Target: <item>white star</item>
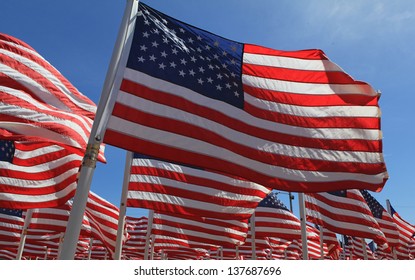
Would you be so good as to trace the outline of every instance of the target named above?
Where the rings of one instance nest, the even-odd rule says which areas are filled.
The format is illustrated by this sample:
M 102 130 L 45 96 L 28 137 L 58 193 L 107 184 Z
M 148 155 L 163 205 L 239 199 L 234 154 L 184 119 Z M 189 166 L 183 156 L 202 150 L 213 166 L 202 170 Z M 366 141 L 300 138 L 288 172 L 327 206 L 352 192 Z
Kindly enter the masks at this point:
M 223 77 L 219 72 L 217 75 L 217 77 L 220 81 Z
M 187 62 L 184 58 L 180 60 L 181 64 L 186 65 Z
M 148 38 L 150 35 L 146 30 L 143 34 L 143 37 Z
M 219 85 L 218 86 L 217 84 L 216 89 L 220 91 L 222 90 L 222 87 Z
M 157 58 L 153 55 L 151 55 L 150 58 L 150 60 L 154 62 L 156 59 Z
M 194 76 L 195 74 L 195 73 L 193 69 L 190 69 L 189 72 L 190 75 Z
M 146 51 L 147 49 L 148 48 L 144 45 L 141 45 L 140 48 L 141 51 Z
M 191 38 L 190 38 L 187 40 L 191 43 L 193 43 L 195 41 Z
M 163 64 L 165 63 L 160 63 L 159 66 L 159 68 L 164 70 L 166 66 L 166 65 Z
M 202 85 L 203 85 L 203 81 L 204 82 L 200 77 L 198 80 L 198 83 Z
M 208 77 L 207 80 L 209 83 L 213 83 L 213 79 L 210 77 Z
M 173 49 L 172 52 L 173 54 L 177 55 L 178 51 L 177 49 Z
M 185 72 L 182 70 L 180 70 L 179 73 L 180 76 L 184 77 L 185 76 Z
M 139 63 L 140 62 L 144 62 L 146 60 L 141 56 L 139 57 L 138 58 Z
M 170 65 L 173 69 L 174 68 L 178 65 L 176 65 L 175 62 L 171 62 Z
M 162 53 L 161 51 L 161 56 L 165 58 L 167 57 L 167 54 L 164 50 Z
M 205 71 L 206 70 L 202 67 L 199 67 L 199 72 L 204 73 Z
M 157 48 L 159 44 L 155 41 L 153 43 L 152 41 L 152 46 Z
M 191 60 L 192 62 L 196 62 L 198 60 L 193 56 L 192 55 Z

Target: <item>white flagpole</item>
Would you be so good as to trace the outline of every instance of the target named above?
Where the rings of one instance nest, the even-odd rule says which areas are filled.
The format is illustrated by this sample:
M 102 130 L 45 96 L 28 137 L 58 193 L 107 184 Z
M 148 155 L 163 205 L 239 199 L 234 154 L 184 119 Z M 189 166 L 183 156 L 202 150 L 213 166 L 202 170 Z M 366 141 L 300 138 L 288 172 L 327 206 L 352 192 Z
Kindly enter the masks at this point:
M 137 9 L 138 1 L 134 0 L 127 0 L 127 3 L 109 67 L 104 84 L 99 104 L 89 139 L 87 149 L 83 161 L 77 188 L 74 199 L 65 234 L 65 238 L 62 246 L 62 250 L 59 259 L 66 260 L 73 260 L 75 255 L 76 247 L 80 232 L 89 192 L 100 146 L 102 143 L 109 116 L 113 108 L 115 102 L 113 93 L 119 86 L 120 81 L 116 81 L 117 72 L 121 69 L 118 67 L 127 61 L 127 55 L 126 50 L 131 47 L 132 36 L 127 35 L 133 31 L 129 27 L 135 23 L 135 18 Z
M 27 230 L 31 222 L 32 215 L 33 211 L 33 209 L 27 209 L 25 219 L 22 231 L 18 249 L 16 260 L 21 260 L 24 249 L 26 239 L 27 235 Z
M 117 234 L 115 250 L 114 255 L 114 260 L 120 260 L 121 256 L 122 248 L 122 241 L 124 233 L 125 220 L 127 207 L 126 204 L 127 202 L 128 188 L 130 177 L 130 173 L 133 157 L 133 152 L 128 151 L 126 157 L 123 184 L 122 190 L 121 199 L 119 210 L 119 214 Z
M 362 242 L 362 248 L 363 252 L 364 260 L 368 260 L 368 256 L 366 248 L 366 243 L 365 238 L 361 238 Z
M 302 247 L 303 260 L 308 260 L 308 252 L 307 237 L 306 220 L 305 203 L 304 198 L 304 194 L 302 193 L 298 193 L 299 203 L 300 220 L 301 224 Z
M 91 260 L 92 253 L 93 243 L 94 240 L 91 236 L 89 244 L 88 256 L 87 259 L 90 260 Z
M 324 245 L 323 238 L 324 240 L 323 235 L 324 237 L 323 232 L 323 227 L 320 227 L 319 238 L 320 236 L 320 251 L 321 257 L 320 255 L 320 260 L 323 260 L 324 258 Z
M 252 260 L 256 260 L 256 247 L 255 238 L 256 240 L 255 231 L 255 212 L 254 212 L 251 217 L 250 221 L 251 231 L 251 238 L 252 256 L 251 258 Z
M 150 258 L 148 259 L 152 260 L 154 259 L 154 255 L 155 239 L 155 235 L 151 234 L 153 235 L 150 235 L 151 245 L 149 246 L 151 246 L 150 250 L 151 248 L 150 253 Z
M 149 213 L 148 222 L 146 236 L 145 245 L 144 256 L 144 260 L 148 260 L 149 258 L 149 249 L 150 239 L 152 228 L 153 222 L 154 210 L 149 210 Z
M 386 202 L 387 208 L 387 212 L 392 216 L 391 204 L 390 203 L 389 199 L 387 199 Z M 397 260 L 396 248 L 394 247 L 392 247 L 392 251 L 393 259 L 396 260 Z
M 240 246 L 236 245 L 235 252 L 235 256 L 236 260 L 239 260 L 240 259 L 239 252 L 239 247 Z

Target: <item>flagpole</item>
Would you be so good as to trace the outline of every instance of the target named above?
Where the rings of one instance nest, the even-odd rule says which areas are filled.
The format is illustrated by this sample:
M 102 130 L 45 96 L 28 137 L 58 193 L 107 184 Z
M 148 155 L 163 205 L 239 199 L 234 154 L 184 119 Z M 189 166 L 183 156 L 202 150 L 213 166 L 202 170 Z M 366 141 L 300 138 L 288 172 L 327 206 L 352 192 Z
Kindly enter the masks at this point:
M 368 260 L 368 256 L 366 248 L 366 243 L 365 238 L 361 238 L 362 248 L 363 252 L 364 260 Z
M 299 204 L 300 218 L 301 225 L 302 247 L 303 260 L 308 260 L 308 251 L 307 238 L 306 219 L 305 207 L 304 194 L 302 193 L 298 193 Z
M 121 198 L 119 210 L 119 214 L 117 234 L 115 249 L 114 256 L 114 260 L 118 260 L 121 258 L 122 246 L 122 241 L 124 233 L 125 222 L 126 212 L 127 207 L 128 187 L 130 178 L 130 174 L 133 157 L 133 152 L 128 151 L 126 157 L 123 184 Z
M 251 217 L 250 221 L 251 231 L 251 241 L 252 255 L 251 259 L 254 260 L 256 260 L 256 247 L 255 238 L 256 240 L 255 231 L 255 212 L 254 212 Z
M 100 146 L 102 142 L 109 115 L 108 111 L 114 106 L 113 101 L 111 106 L 111 92 L 118 87 L 114 85 L 117 72 L 122 59 L 126 60 L 126 54 L 122 55 L 125 48 L 130 46 L 132 39 L 126 40 L 132 36 L 126 36 L 131 31 L 130 24 L 134 24 L 135 12 L 137 9 L 138 1 L 134 0 L 127 0 L 127 4 L 124 13 L 122 21 L 104 84 L 99 104 L 92 128 L 87 147 L 82 164 L 78 184 L 73 203 L 73 206 L 68 221 L 61 253 L 59 259 L 66 260 L 73 260 L 75 255 L 76 247 L 80 232 L 89 192 L 92 179 L 95 168 Z
M 24 224 L 22 231 L 18 249 L 16 260 L 21 260 L 24 249 L 26 239 L 27 235 L 27 230 L 31 222 L 32 215 L 33 211 L 33 209 L 28 209 L 26 212 L 26 214 Z
M 393 214 L 392 213 L 390 201 L 388 198 L 386 201 L 387 211 L 392 217 Z M 397 256 L 396 249 L 395 247 L 392 247 L 392 255 L 394 260 L 397 260 Z
M 149 247 L 150 239 L 152 228 L 153 222 L 154 210 L 149 210 L 149 214 L 147 228 L 145 244 L 144 256 L 144 260 L 148 260 L 149 254 Z
M 320 251 L 321 257 L 320 255 L 320 260 L 323 260 L 324 258 L 324 244 L 323 240 L 324 242 L 323 238 L 324 240 L 323 235 L 323 228 L 324 227 L 320 226 L 320 230 L 319 234 L 320 240 Z

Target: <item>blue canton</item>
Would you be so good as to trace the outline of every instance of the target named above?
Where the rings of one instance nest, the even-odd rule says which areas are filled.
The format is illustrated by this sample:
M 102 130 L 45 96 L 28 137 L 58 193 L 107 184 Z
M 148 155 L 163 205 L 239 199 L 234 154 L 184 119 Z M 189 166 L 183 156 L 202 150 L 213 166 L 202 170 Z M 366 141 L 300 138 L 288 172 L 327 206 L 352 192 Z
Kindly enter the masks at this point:
M 10 215 L 11 216 L 22 217 L 23 210 L 15 209 L 0 208 L 0 214 Z
M 220 37 L 211 33 L 186 24 L 152 9 L 144 4 L 140 3 L 132 45 L 127 63 L 127 67 L 184 87 L 208 97 L 226 102 L 239 108 L 243 108 L 243 93 L 241 75 L 243 44 Z
M 0 140 L 0 161 L 2 161 L 12 163 L 15 151 L 14 141 L 2 140 Z
M 278 199 L 276 194 L 272 192 L 271 192 L 259 203 L 258 207 L 267 207 L 271 208 L 282 209 L 288 211 L 289 211 L 287 207 Z
M 377 218 L 382 218 L 383 211 L 385 210 L 381 204 L 372 196 L 370 195 L 368 191 L 364 190 L 361 190 L 361 192 L 373 215 Z

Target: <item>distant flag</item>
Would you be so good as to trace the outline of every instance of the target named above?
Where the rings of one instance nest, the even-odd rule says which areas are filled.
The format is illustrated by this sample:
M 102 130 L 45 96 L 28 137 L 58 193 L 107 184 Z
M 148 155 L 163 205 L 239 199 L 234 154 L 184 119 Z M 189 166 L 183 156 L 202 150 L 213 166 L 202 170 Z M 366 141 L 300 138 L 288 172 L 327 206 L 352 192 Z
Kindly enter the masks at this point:
M 383 233 L 384 233 L 388 243 L 392 247 L 399 247 L 399 233 L 397 225 L 392 217 L 387 211 L 369 192 L 365 190 L 360 190 L 373 215 Z
M 160 212 L 223 219 L 246 219 L 250 217 L 258 205 L 271 189 L 236 177 L 211 171 L 164 161 L 135 154 L 132 162 L 128 189 L 127 206 L 151 209 Z
M 148 218 L 143 216 L 139 218 L 129 216 L 125 216 L 125 225 L 127 233 L 129 238 L 126 241 L 122 248 L 122 253 L 124 257 L 144 259 L 144 254 L 146 241 L 146 237 L 148 222 Z
M 113 251 L 114 253 L 118 226 L 119 208 L 114 205 L 98 195 L 92 192 L 90 192 L 86 206 L 85 215 L 91 226 L 92 237 L 101 241 L 103 245 L 112 254 L 108 258 L 112 258 Z M 126 231 L 124 231 L 123 242 L 127 240 L 128 236 Z
M 265 198 L 264 198 L 255 210 L 255 237 L 272 237 L 283 238 L 288 240 L 301 239 L 301 224 L 299 219 L 291 212 L 287 208 L 277 197 L 276 193 L 272 192 Z
M 387 247 L 387 241 L 385 237 L 365 200 L 359 190 L 353 189 L 333 192 L 311 193 L 305 194 L 305 204 L 307 220 L 330 230 L 336 233 L 359 237 L 372 239 L 380 246 Z
M 20 240 L 23 227 L 24 223 L 23 214 L 23 210 L 14 209 L 0 208 L 0 240 L 5 241 L 9 241 L 13 242 L 17 245 Z
M 110 96 L 114 108 L 108 108 L 108 115 L 103 116 L 106 128 L 104 142 L 125 149 L 168 160 L 175 161 L 245 177 L 249 180 L 270 188 L 302 192 L 328 191 L 350 188 L 361 188 L 377 191 L 382 189 L 388 177 L 382 154 L 382 144 L 380 126 L 379 94 L 367 83 L 354 80 L 339 67 L 329 60 L 321 50 L 281 51 L 232 41 L 174 19 L 147 6 L 140 1 L 134 28 L 131 48 L 124 51 L 129 54 L 119 91 Z
M 242 245 L 245 241 L 248 230 L 248 220 L 223 220 L 192 216 L 188 216 L 173 214 L 163 214 L 155 212 L 153 219 L 152 234 L 157 235 L 173 237 L 205 244 L 208 248 L 212 246 L 220 246 L 233 248 L 237 245 Z
M 20 209 L 43 208 L 48 208 L 58 206 L 63 204 L 74 196 L 77 184 L 77 178 L 82 161 L 83 155 L 78 152 L 69 150 L 61 146 L 44 142 L 38 143 L 19 142 L 3 140 L 0 140 L 0 207 L 4 207 Z
M 391 204 L 391 213 L 394 220 L 398 228 L 399 232 L 399 241 L 400 245 L 397 249 L 397 255 L 398 259 L 409 259 L 410 257 L 410 248 L 411 244 L 413 241 L 413 236 L 415 233 L 415 226 L 411 224 L 402 218 L 395 210 Z
M 31 47 L 22 41 L 9 35 L 0 33 L 0 138 L 12 140 L 48 141 L 75 147 L 84 151 L 86 147 L 96 110 L 96 105 L 87 97 L 82 94 L 55 68 Z

